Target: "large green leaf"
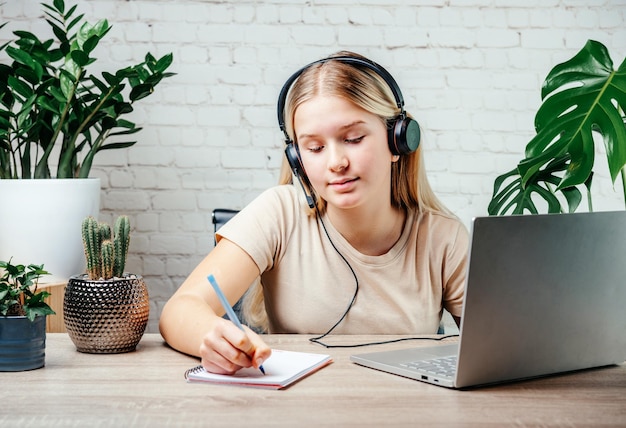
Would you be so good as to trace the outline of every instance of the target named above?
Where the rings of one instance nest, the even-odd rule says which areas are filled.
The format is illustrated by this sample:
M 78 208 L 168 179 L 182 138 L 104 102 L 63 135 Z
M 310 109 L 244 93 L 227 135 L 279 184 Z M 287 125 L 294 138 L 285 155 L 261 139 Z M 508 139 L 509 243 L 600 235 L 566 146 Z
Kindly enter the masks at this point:
M 526 157 L 519 166 L 524 186 L 532 181 L 535 173 L 552 159 L 565 153 L 569 153 L 571 160 L 558 186 L 559 189 L 584 183 L 593 170 L 595 149 L 592 132 L 597 132 L 602 136 L 606 149 L 610 174 L 613 183 L 626 163 L 626 127 L 623 121 L 623 111 L 626 106 L 626 60 L 622 63 L 618 70 L 613 70 L 613 64 L 606 48 L 601 43 L 590 40 L 580 52 L 570 60 L 554 67 L 545 80 L 542 90 L 543 103 L 536 115 L 535 124 L 537 135 L 527 144 Z
M 527 213 L 536 214 L 540 211 L 535 202 L 542 199 L 547 207 L 547 212 L 551 213 L 572 212 L 576 210 L 582 199 L 581 191 L 575 186 L 561 190 L 568 208 L 564 207 L 554 190 L 560 180 L 559 174 L 567 168 L 570 156 L 566 155 L 552 161 L 543 169 L 537 173 L 534 180 L 524 186 L 517 168 L 498 177 L 494 183 L 494 195 L 488 207 L 489 216 L 508 213 L 513 214 L 522 214 Z

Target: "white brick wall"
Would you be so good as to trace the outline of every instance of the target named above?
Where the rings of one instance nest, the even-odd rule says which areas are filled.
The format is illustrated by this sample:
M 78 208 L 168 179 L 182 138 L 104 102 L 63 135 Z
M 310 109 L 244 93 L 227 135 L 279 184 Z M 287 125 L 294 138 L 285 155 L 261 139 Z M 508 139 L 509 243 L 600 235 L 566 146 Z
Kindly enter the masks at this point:
M 97 156 L 92 175 L 102 178 L 102 219 L 123 213 L 131 215 L 133 230 L 128 269 L 145 275 L 152 301 L 149 331 L 156 332 L 160 307 L 213 245 L 210 211 L 217 206 L 239 208 L 276 181 L 283 154 L 282 139 L 276 123 L 275 101 L 283 81 L 301 65 L 343 48 L 358 51 L 385 65 L 400 83 L 408 109 L 423 124 L 427 166 L 434 187 L 442 200 L 468 224 L 473 216 L 485 214 L 495 177 L 513 167 L 533 133 L 533 116 L 540 103 L 540 85 L 551 67 L 573 56 L 590 37 L 605 44 L 618 64 L 626 55 L 626 0 L 429 0 L 425 1 L 361 0 L 323 0 L 303 3 L 290 0 L 247 1 L 189 0 L 91 0 L 78 2 L 87 17 L 106 17 L 114 27 L 96 53 L 104 70 L 141 60 L 148 50 L 157 56 L 173 51 L 176 76 L 163 82 L 132 116 L 143 128 L 134 147 Z M 0 44 L 14 29 L 27 29 L 39 33 L 48 30 L 38 0 L 7 0 L 0 5 L 0 22 L 10 22 L 0 33 Z M 623 201 L 601 171 L 594 194 L 596 209 L 622 209 Z

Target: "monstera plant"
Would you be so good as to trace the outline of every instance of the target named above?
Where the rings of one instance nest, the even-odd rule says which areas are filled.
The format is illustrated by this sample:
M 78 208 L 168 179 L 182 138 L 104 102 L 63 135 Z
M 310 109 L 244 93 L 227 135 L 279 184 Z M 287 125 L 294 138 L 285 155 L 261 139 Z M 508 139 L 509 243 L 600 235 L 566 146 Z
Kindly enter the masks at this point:
M 492 198 L 488 208 L 489 215 L 539 213 L 539 208 L 535 202 L 545 202 L 549 213 L 573 212 L 578 209 L 585 194 L 589 211 L 593 211 L 591 192 L 596 149 L 595 143 L 603 140 L 611 179 L 614 184 L 620 175 L 626 203 L 626 174 L 624 170 L 626 163 L 626 60 L 615 70 L 607 48 L 597 41 L 589 40 L 584 47 L 571 59 L 554 67 L 544 81 L 541 93 L 543 102 L 535 117 L 536 134 L 526 146 L 525 156 L 514 169 L 496 178 Z

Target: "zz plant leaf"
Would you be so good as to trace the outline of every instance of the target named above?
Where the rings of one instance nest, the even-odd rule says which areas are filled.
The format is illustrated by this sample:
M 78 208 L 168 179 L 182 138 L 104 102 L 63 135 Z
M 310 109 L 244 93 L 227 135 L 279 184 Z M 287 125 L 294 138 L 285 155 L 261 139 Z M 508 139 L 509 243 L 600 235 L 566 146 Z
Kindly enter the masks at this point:
M 626 164 L 626 128 L 624 112 L 626 105 L 626 59 L 615 71 L 607 47 L 596 41 L 590 40 L 572 59 L 556 66 L 550 71 L 543 84 L 541 94 L 543 102 L 535 117 L 536 136 L 526 145 L 525 156 L 514 169 L 495 179 L 493 196 L 488 211 L 490 215 L 510 213 L 517 214 L 539 212 L 531 195 L 535 193 L 546 202 L 550 213 L 572 211 L 577 209 L 582 199 L 579 188 L 585 188 L 591 210 L 591 182 L 595 160 L 595 149 L 594 134 L 601 136 L 605 147 L 611 179 L 614 184 L 621 171 L 626 203 L 626 186 L 623 169 Z M 556 195 L 559 191 L 567 202 L 567 209 Z

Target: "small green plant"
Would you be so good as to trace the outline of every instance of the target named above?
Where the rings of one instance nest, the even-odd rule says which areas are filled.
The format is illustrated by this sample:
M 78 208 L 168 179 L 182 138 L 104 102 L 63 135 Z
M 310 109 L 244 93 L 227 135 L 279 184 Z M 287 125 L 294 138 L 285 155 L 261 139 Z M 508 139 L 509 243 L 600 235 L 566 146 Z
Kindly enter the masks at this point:
M 97 221 L 94 217 L 90 216 L 85 218 L 82 224 L 82 237 L 87 265 L 87 274 L 91 280 L 97 280 L 101 279 L 106 280 L 115 277 L 123 277 L 130 237 L 130 224 L 127 216 L 120 216 L 116 219 L 112 235 L 110 226 L 106 223 Z
M 44 300 L 51 294 L 46 291 L 37 291 L 37 284 L 40 277 L 49 273 L 43 269 L 43 265 L 37 265 L 31 264 L 27 266 L 11 264 L 11 260 L 7 261 L 0 261 L 0 269 L 3 273 L 0 279 L 0 315 L 5 316 L 26 316 L 30 321 L 34 321 L 36 316 L 51 315 L 55 313 Z

